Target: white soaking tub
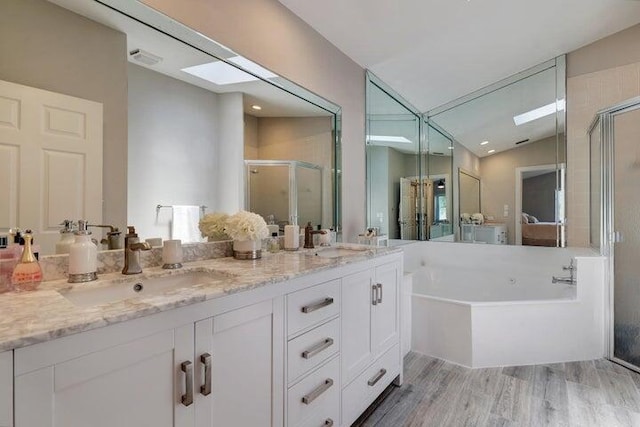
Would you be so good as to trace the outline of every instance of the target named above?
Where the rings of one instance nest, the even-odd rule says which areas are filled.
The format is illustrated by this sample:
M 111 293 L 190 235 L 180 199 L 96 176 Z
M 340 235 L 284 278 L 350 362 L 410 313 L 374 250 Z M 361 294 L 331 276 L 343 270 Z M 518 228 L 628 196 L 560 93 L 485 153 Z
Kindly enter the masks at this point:
M 412 272 L 411 307 L 405 311 L 411 313 L 411 347 L 414 351 L 443 359 L 469 367 L 491 367 L 549 363 L 600 358 L 605 355 L 604 321 L 604 259 L 586 250 L 465 244 L 461 243 L 419 242 L 405 247 L 405 270 Z M 551 284 L 552 275 L 567 276 L 561 267 L 568 264 L 572 257 L 577 261 L 577 285 Z

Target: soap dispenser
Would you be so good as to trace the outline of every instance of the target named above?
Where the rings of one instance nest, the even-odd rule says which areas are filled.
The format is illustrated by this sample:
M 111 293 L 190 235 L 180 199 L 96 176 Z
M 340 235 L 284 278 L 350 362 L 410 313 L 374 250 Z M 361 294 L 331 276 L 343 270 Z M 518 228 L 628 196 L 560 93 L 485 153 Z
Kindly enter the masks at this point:
M 88 224 L 86 220 L 78 220 L 78 229 L 75 233 L 75 239 L 74 243 L 70 245 L 69 260 L 69 283 L 76 283 L 92 281 L 97 279 L 97 247 L 91 240 L 91 233 L 87 228 Z
M 65 219 L 60 225 L 64 226 L 60 229 L 60 240 L 56 243 L 55 250 L 55 254 L 68 254 L 70 251 L 70 246 L 74 243 L 75 239 L 74 230 L 74 224 L 72 220 Z
M 32 251 L 31 242 L 32 238 L 30 234 L 25 233 L 23 236 L 25 244 L 20 260 L 13 270 L 11 282 L 13 288 L 16 292 L 35 290 L 41 282 L 43 277 L 42 270 L 37 260 Z

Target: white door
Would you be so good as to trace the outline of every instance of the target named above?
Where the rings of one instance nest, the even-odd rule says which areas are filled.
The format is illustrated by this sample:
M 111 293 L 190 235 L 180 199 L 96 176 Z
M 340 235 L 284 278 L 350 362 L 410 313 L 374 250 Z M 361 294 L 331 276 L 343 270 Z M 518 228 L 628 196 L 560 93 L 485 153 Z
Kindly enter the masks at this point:
M 95 352 L 20 375 L 15 377 L 15 425 L 22 427 L 142 427 L 192 427 L 194 422 L 193 411 L 194 405 L 184 406 L 181 396 L 186 395 L 186 374 L 181 371 L 181 363 L 193 361 L 194 324 L 189 324 L 183 327 L 160 332 L 150 336 Z
M 273 321 L 273 304 L 271 300 L 239 309 L 208 319 L 196 323 L 196 379 L 195 385 L 196 395 L 196 427 L 249 427 L 272 426 L 275 415 L 272 403 L 273 370 L 274 358 L 272 325 Z M 209 395 L 207 388 L 208 380 L 211 385 Z M 208 362 L 211 370 L 205 369 Z
M 374 357 L 378 356 L 398 342 L 399 338 L 398 288 L 399 280 L 399 269 L 397 263 L 390 263 L 375 268 L 375 285 L 378 287 L 376 296 L 377 300 L 372 312 L 372 345 Z
M 342 335 L 342 384 L 346 385 L 358 375 L 373 359 L 371 333 L 371 312 L 374 294 L 371 272 L 367 270 L 347 276 L 342 279 L 342 311 L 341 315 Z
M 36 243 L 40 245 L 44 253 L 54 253 L 55 243 L 59 238 L 59 224 L 65 219 L 86 219 L 93 223 L 102 223 L 102 151 L 103 121 L 102 104 L 82 99 L 4 81 L 0 81 L 0 200 L 7 202 L 0 204 L 0 229 L 16 227 L 33 229 Z

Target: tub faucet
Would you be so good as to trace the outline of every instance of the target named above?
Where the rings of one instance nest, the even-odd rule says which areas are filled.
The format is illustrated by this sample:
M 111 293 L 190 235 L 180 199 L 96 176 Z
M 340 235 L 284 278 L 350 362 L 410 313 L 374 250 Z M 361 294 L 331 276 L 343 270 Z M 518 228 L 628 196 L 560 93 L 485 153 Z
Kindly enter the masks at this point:
M 124 251 L 124 267 L 121 273 L 126 275 L 142 273 L 142 268 L 140 264 L 140 250 L 150 250 L 151 246 L 146 242 L 139 242 L 139 239 L 134 227 L 130 226 L 128 228 L 128 232 L 125 238 Z
M 552 276 L 552 283 L 555 284 L 560 283 L 564 284 L 575 285 L 576 283 L 575 273 L 577 268 L 574 262 L 573 257 L 570 261 L 569 266 L 563 266 L 563 271 L 570 271 L 570 277 L 560 277 Z

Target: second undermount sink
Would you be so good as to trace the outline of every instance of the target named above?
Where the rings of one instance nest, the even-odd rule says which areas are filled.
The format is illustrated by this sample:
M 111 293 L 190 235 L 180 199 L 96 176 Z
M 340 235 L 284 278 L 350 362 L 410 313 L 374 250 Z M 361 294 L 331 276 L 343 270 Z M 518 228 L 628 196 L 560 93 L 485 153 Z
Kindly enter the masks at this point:
M 61 295 L 78 307 L 89 307 L 134 298 L 142 298 L 161 294 L 173 290 L 230 278 L 228 274 L 213 272 L 189 272 L 187 273 L 160 277 L 132 279 L 124 282 L 114 280 L 103 284 L 96 284 L 78 285 L 69 290 L 60 291 Z
M 323 258 L 336 258 L 345 256 L 349 256 L 361 254 L 370 248 L 364 247 L 329 247 L 317 250 L 311 254 Z

